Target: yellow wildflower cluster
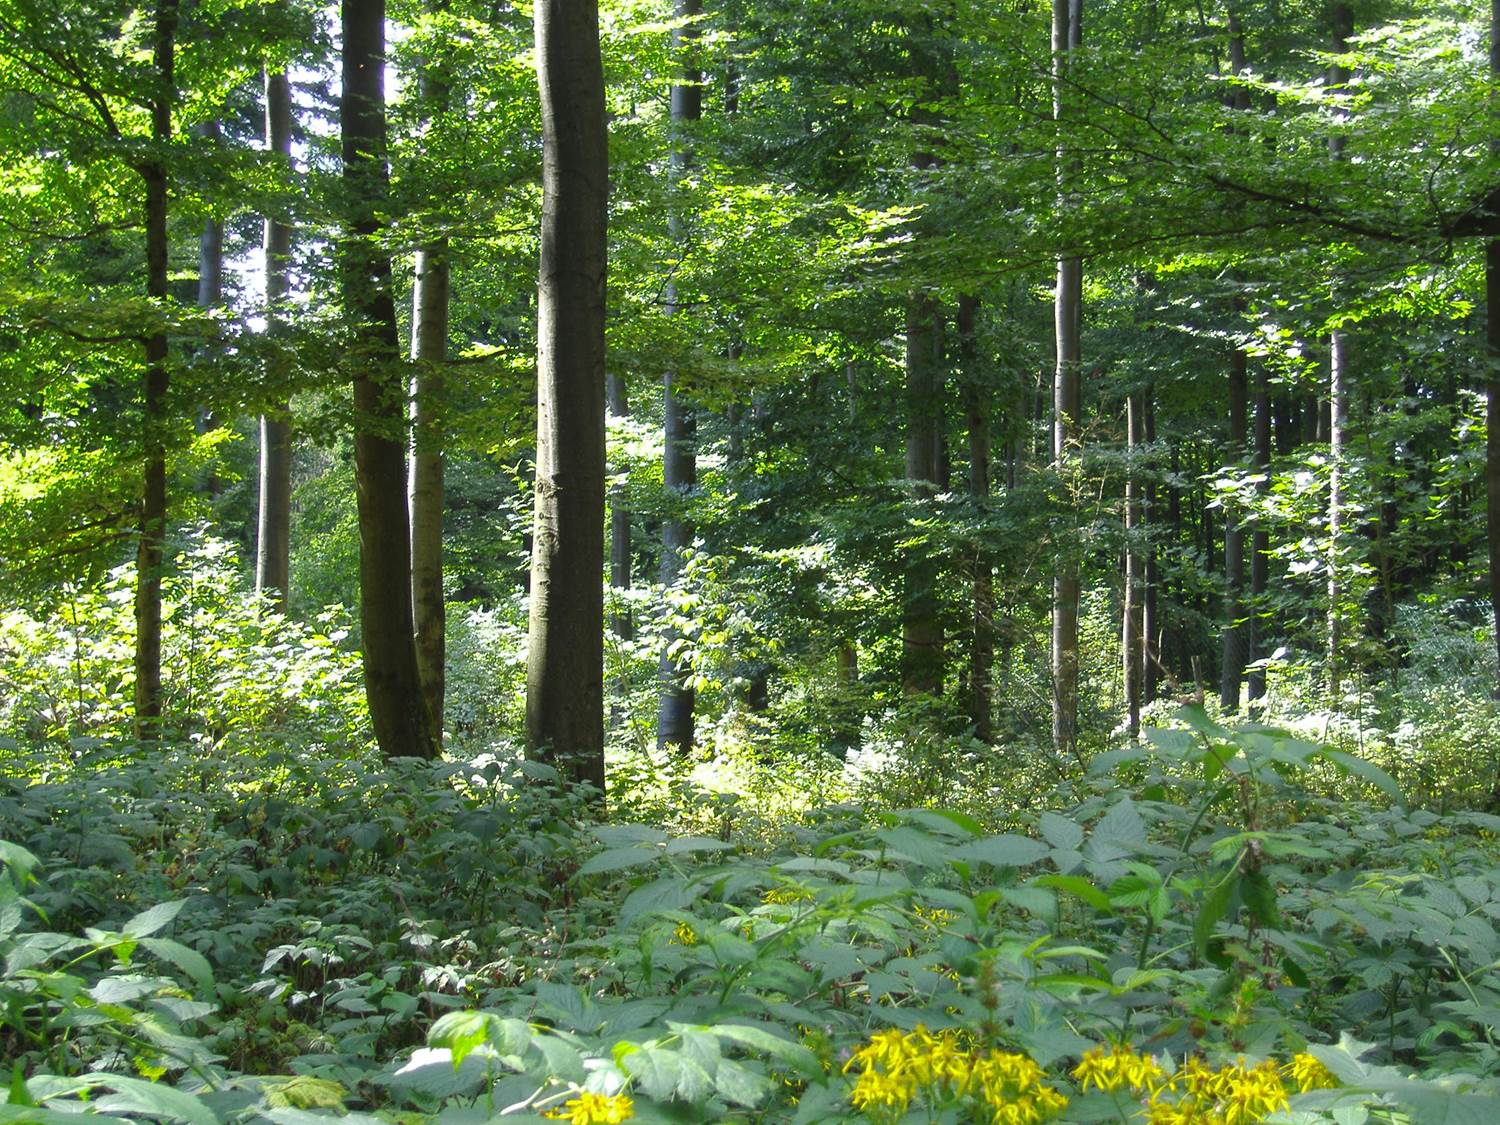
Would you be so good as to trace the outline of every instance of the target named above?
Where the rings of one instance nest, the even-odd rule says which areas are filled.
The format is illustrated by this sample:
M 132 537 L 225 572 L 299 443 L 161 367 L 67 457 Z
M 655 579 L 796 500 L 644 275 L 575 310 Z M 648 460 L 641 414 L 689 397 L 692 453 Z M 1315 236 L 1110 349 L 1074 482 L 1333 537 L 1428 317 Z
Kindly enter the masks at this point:
M 1149 1125 L 1251 1125 L 1288 1106 L 1290 1084 L 1299 1092 L 1336 1086 L 1336 1078 L 1313 1056 L 1299 1053 L 1283 1066 L 1270 1059 L 1249 1067 L 1242 1058 L 1214 1069 L 1199 1058 L 1189 1058 L 1169 1076 L 1154 1058 L 1121 1045 L 1090 1049 L 1072 1072 L 1085 1092 L 1092 1087 L 1102 1091 L 1128 1090 L 1141 1096 Z
M 767 904 L 778 905 L 790 905 L 809 900 L 813 897 L 811 891 L 803 887 L 793 884 L 789 884 L 767 889 L 762 895 L 762 901 Z
M 936 1105 L 966 1097 L 978 1100 L 989 1112 L 989 1120 L 996 1125 L 1035 1125 L 1061 1112 L 1068 1099 L 1043 1083 L 1044 1071 L 1026 1055 L 966 1049 L 952 1030 L 933 1034 L 921 1025 L 909 1033 L 893 1029 L 877 1032 L 847 1063 L 844 1071 L 859 1070 L 850 1101 L 860 1111 L 902 1115 L 919 1094 L 926 1091 Z
M 957 912 L 941 908 L 927 908 L 920 905 L 914 905 L 913 910 L 919 920 L 923 923 L 924 929 L 941 929 L 958 920 L 960 916 Z
M 685 922 L 679 922 L 673 931 L 672 943 L 684 946 L 693 946 L 698 944 L 700 939 L 693 927 Z
M 566 1101 L 562 1107 L 550 1111 L 544 1116 L 566 1121 L 571 1125 L 619 1125 L 634 1116 L 633 1102 L 629 1096 L 622 1094 L 605 1095 L 581 1090 L 578 1095 Z

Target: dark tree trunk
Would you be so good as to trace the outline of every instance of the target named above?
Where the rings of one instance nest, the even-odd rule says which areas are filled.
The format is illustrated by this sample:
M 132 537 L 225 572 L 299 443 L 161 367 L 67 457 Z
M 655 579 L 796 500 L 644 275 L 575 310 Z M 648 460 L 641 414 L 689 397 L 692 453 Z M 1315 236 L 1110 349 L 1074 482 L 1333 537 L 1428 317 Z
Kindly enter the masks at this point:
M 670 507 L 662 529 L 661 584 L 667 596 L 681 577 L 685 552 L 691 545 L 695 529 L 685 510 L 696 484 L 696 416 L 693 406 L 677 393 L 676 372 L 666 371 L 663 377 L 664 421 L 663 477 Z M 670 747 L 684 753 L 693 748 L 695 697 L 690 667 L 677 650 L 682 634 L 670 624 L 664 632 L 664 646 L 660 661 L 657 742 L 659 750 Z M 673 31 L 673 45 L 680 58 L 681 78 L 671 89 L 670 115 L 675 135 L 672 161 L 673 179 L 680 182 L 689 162 L 684 126 L 702 119 L 702 82 L 697 60 L 689 56 L 691 41 L 697 38 L 696 24 L 689 23 Z M 679 20 L 694 20 L 702 11 L 701 0 L 676 0 L 676 14 Z M 669 238 L 679 244 L 684 236 L 682 217 L 677 206 L 668 215 Z M 677 310 L 676 283 L 669 280 L 666 286 L 666 313 L 672 316 Z
M 451 273 L 447 238 L 438 238 L 418 250 L 415 257 L 411 338 L 413 366 L 411 406 L 411 445 L 408 486 L 411 550 L 413 619 L 418 668 L 435 739 L 442 739 L 446 674 L 443 539 L 445 495 L 445 409 Z M 448 87 L 429 59 L 419 78 L 419 93 L 432 112 L 447 110 Z
M 631 588 L 632 548 L 632 534 L 628 487 L 622 480 L 611 487 L 609 493 L 610 527 L 610 586 L 622 594 Z M 625 376 L 618 373 L 609 373 L 606 382 L 607 409 L 611 417 L 623 422 L 629 418 L 628 384 Z M 620 640 L 630 640 L 634 637 L 633 619 L 622 601 L 611 618 L 611 630 Z
M 278 611 L 286 612 L 289 584 L 292 454 L 289 404 L 284 400 L 260 419 L 259 501 L 257 526 L 256 591 L 270 594 Z M 263 242 L 266 314 L 268 325 L 275 322 L 289 290 L 292 225 L 268 214 L 264 219 Z M 265 74 L 265 137 L 267 149 L 285 163 L 291 161 L 292 111 L 289 80 L 285 71 Z
M 1054 300 L 1055 352 L 1052 456 L 1059 469 L 1073 456 L 1071 446 L 1080 417 L 1081 394 L 1082 259 L 1073 255 L 1058 259 Z M 1052 635 L 1052 728 L 1054 751 L 1060 757 L 1077 757 L 1078 646 L 1080 586 L 1079 563 L 1067 545 L 1060 550 L 1053 586 Z M 1081 43 L 1082 0 L 1053 0 L 1051 37 L 1053 80 L 1053 117 L 1060 122 L 1067 115 L 1070 60 Z M 1071 157 L 1060 148 L 1057 161 L 1058 189 L 1065 206 Z
M 969 494 L 979 514 L 987 513 L 991 486 L 991 433 L 988 390 L 979 368 L 975 320 L 979 303 L 976 297 L 960 296 L 956 316 L 960 370 L 963 382 L 969 449 Z M 972 639 L 968 679 L 968 711 L 976 739 L 986 744 L 993 740 L 992 706 L 995 617 L 992 558 L 982 542 L 976 543 L 972 557 L 971 596 Z
M 1223 627 L 1219 693 L 1221 706 L 1226 713 L 1232 714 L 1240 710 L 1241 686 L 1249 656 L 1248 613 L 1245 598 L 1245 562 L 1243 514 L 1235 503 L 1224 505 L 1225 599 L 1225 623 Z M 1248 434 L 1248 364 L 1245 350 L 1238 346 L 1230 356 L 1228 384 L 1229 433 L 1228 451 L 1236 471 L 1242 469 Z M 1242 302 L 1236 301 L 1236 312 L 1242 311 Z
M 1266 659 L 1266 600 L 1269 571 L 1269 533 L 1261 518 L 1257 516 L 1252 537 L 1250 569 L 1250 659 L 1254 664 Z M 1266 371 L 1261 367 L 1255 378 L 1254 463 L 1259 480 L 1256 486 L 1257 496 L 1263 498 L 1269 494 L 1272 451 L 1272 410 Z M 1248 674 L 1247 699 L 1252 706 L 1264 697 L 1266 690 L 1264 667 L 1255 667 Z
M 1145 491 L 1146 501 L 1142 520 L 1145 542 L 1142 548 L 1145 560 L 1145 585 L 1142 610 L 1142 703 L 1149 704 L 1157 698 L 1162 639 L 1159 615 L 1159 579 L 1155 539 L 1160 518 L 1158 508 L 1159 488 L 1156 480 L 1154 388 L 1148 385 L 1142 393 L 1143 432 L 1146 443 L 1154 450 L 1147 467 L 1150 475 Z
M 1342 558 L 1348 410 L 1348 360 L 1346 332 L 1335 328 L 1329 338 L 1329 405 L 1328 428 L 1330 484 L 1328 510 L 1328 552 L 1327 681 L 1330 692 L 1336 697 L 1342 689 L 1341 650 L 1344 630 L 1342 609 L 1344 564 Z M 1333 51 L 1342 53 L 1347 50 L 1347 41 L 1353 30 L 1352 12 L 1346 3 L 1335 3 L 1333 10 Z M 1329 85 L 1341 89 L 1351 76 L 1341 65 L 1330 67 Z M 1337 135 L 1330 138 L 1329 147 L 1333 159 L 1340 160 L 1343 155 L 1343 138 Z
M 907 424 L 905 474 L 914 499 L 919 503 L 935 497 L 940 471 L 940 420 L 943 416 L 942 385 L 939 361 L 938 305 L 930 296 L 916 292 L 908 298 L 906 313 L 905 384 Z M 907 693 L 940 694 L 944 676 L 944 635 L 939 613 L 937 558 L 931 545 L 925 543 L 907 550 L 904 561 L 903 636 L 903 690 Z
M 409 528 L 406 489 L 405 393 L 388 254 L 381 244 L 387 187 L 384 85 L 384 0 L 343 0 L 343 95 L 340 108 L 344 176 L 349 212 L 339 263 L 346 313 L 351 319 L 357 501 L 360 536 L 360 580 L 365 688 L 376 739 L 385 756 L 435 757 L 438 748 L 421 685 L 413 633 Z
M 143 488 L 138 537 L 135 603 L 136 635 L 134 658 L 134 716 L 137 737 L 147 741 L 158 737 L 162 712 L 161 686 L 162 572 L 167 512 L 166 451 L 168 372 L 168 342 L 165 330 L 157 330 L 146 338 L 143 384 Z M 145 184 L 145 228 L 148 296 L 159 303 L 167 300 L 169 288 L 168 176 L 162 152 L 171 139 L 178 0 L 158 0 L 154 15 L 153 59 L 158 87 L 151 104 L 152 138 L 158 153 L 138 167 Z
M 1145 566 L 1140 543 L 1141 511 L 1139 473 L 1139 448 L 1141 444 L 1144 416 L 1143 394 L 1132 394 L 1126 397 L 1126 430 L 1127 458 L 1123 517 L 1125 545 L 1121 645 L 1123 681 L 1127 732 L 1133 738 L 1139 734 L 1144 679 L 1145 631 L 1143 616 Z
M 221 219 L 211 217 L 206 219 L 199 238 L 199 266 L 196 304 L 202 309 L 211 311 L 222 303 L 224 267 L 223 241 L 224 237 L 224 225 Z M 199 484 L 198 491 L 213 499 L 222 495 L 224 483 L 215 469 L 210 468 Z M 205 409 L 198 418 L 199 432 L 205 434 L 219 428 L 220 422 L 213 411 Z M 220 142 L 222 134 L 218 121 L 211 121 L 199 127 L 203 136 L 216 144 Z
M 538 427 L 527 685 L 527 740 L 531 751 L 555 763 L 567 778 L 603 789 L 603 530 L 605 487 L 605 305 L 608 166 L 603 74 L 599 45 L 598 10 L 594 0 L 538 0 L 534 6 L 537 62 L 543 125 L 543 204 L 538 295 Z

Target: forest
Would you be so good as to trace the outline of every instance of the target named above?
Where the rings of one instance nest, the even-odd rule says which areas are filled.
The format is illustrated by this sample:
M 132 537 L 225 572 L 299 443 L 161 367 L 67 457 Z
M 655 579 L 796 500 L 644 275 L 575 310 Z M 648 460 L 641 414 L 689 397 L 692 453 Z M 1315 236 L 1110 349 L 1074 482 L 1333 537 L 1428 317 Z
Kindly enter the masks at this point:
M 468 1125 L 517 1122 L 1254 1125 L 1491 1125 L 1500 1120 L 1500 327 L 1500 0 L 131 0 L 0 0 L 0 1063 L 0 1125 Z

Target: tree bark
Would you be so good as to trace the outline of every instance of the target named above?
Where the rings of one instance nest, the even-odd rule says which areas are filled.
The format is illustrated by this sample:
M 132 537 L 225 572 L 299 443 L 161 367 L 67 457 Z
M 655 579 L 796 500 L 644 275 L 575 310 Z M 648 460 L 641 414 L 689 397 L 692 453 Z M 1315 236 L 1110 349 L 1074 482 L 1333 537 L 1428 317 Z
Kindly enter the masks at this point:
M 1144 566 L 1139 541 L 1141 519 L 1140 486 L 1138 479 L 1138 451 L 1141 444 L 1144 416 L 1143 395 L 1129 394 L 1126 399 L 1127 455 L 1123 519 L 1125 544 L 1121 650 L 1127 733 L 1133 738 L 1139 734 L 1144 676 L 1145 645 L 1143 615 Z
M 1145 503 L 1142 520 L 1145 542 L 1142 548 L 1144 555 L 1144 588 L 1142 610 L 1142 654 L 1141 658 L 1143 703 L 1148 704 L 1156 700 L 1161 660 L 1162 638 L 1159 617 L 1159 577 L 1155 542 L 1156 526 L 1159 522 L 1158 502 L 1159 490 L 1155 471 L 1157 467 L 1153 453 L 1149 468 L 1151 472 L 1145 491 Z M 1143 437 L 1154 452 L 1155 438 L 1154 388 L 1149 385 L 1142 391 Z
M 196 304 L 203 310 L 210 310 L 220 306 L 222 299 L 224 264 L 223 244 L 224 225 L 221 219 L 211 216 L 205 220 L 199 239 L 199 266 Z M 216 470 L 211 466 L 198 486 L 198 491 L 212 500 L 222 495 L 224 485 Z M 198 417 L 198 433 L 206 434 L 218 428 L 221 423 L 211 409 L 203 409 Z M 222 140 L 222 132 L 218 121 L 211 121 L 200 126 L 200 133 L 216 145 Z
M 146 338 L 143 383 L 143 487 L 137 547 L 137 582 L 134 605 L 136 622 L 134 704 L 135 732 L 141 740 L 154 740 L 159 734 L 162 713 L 161 682 L 162 605 L 161 590 L 167 511 L 166 449 L 168 374 L 168 339 L 164 330 L 156 330 Z M 145 184 L 145 230 L 148 297 L 155 303 L 165 303 L 169 294 L 168 176 L 162 153 L 172 136 L 172 103 L 175 92 L 175 42 L 179 12 L 177 0 L 159 0 L 154 10 L 153 59 L 158 87 L 151 102 L 151 131 L 156 154 L 138 167 Z
M 1241 686 L 1249 656 L 1248 612 L 1245 601 L 1245 568 L 1244 521 L 1237 505 L 1231 502 L 1224 505 L 1225 619 L 1221 638 L 1220 705 L 1227 714 L 1240 710 Z M 1229 421 L 1228 452 L 1236 472 L 1242 468 L 1247 444 L 1248 426 L 1248 357 L 1243 347 L 1236 347 L 1230 357 L 1228 380 L 1228 405 Z M 1235 301 L 1236 313 L 1242 310 L 1243 302 Z
M 1487 421 L 1486 478 L 1487 549 L 1489 565 L 1489 588 L 1497 656 L 1497 685 L 1493 694 L 1500 699 L 1500 238 L 1490 238 L 1485 245 L 1485 286 L 1487 315 L 1486 338 L 1486 417 Z M 1489 54 L 1489 67 L 1492 82 L 1500 83 L 1500 0 L 1491 0 L 1491 20 Z M 1500 104 L 1492 107 L 1492 148 L 1500 150 Z
M 663 374 L 664 423 L 663 477 L 670 507 L 662 528 L 661 584 L 668 600 L 683 571 L 684 553 L 692 544 L 694 529 L 685 509 L 696 484 L 696 415 L 692 405 L 677 393 L 677 373 L 669 370 Z M 695 696 L 690 666 L 680 655 L 681 632 L 670 625 L 664 632 L 664 646 L 660 661 L 657 749 L 670 747 L 684 754 L 693 748 Z M 674 181 L 680 181 L 689 163 L 687 140 L 682 134 L 684 125 L 702 119 L 702 76 L 696 59 L 688 54 L 699 32 L 692 22 L 673 30 L 673 47 L 680 60 L 680 79 L 671 88 L 670 114 L 675 136 L 671 164 Z M 675 9 L 678 20 L 695 20 L 702 12 L 701 0 L 677 0 Z M 680 247 L 684 232 L 680 212 L 675 206 L 668 215 L 669 238 Z M 666 287 L 666 311 L 669 316 L 678 312 L 676 282 L 669 280 Z
M 1267 657 L 1265 639 L 1266 628 L 1265 607 L 1269 573 L 1269 532 L 1258 515 L 1253 527 L 1250 567 L 1249 632 L 1249 655 L 1253 666 Z M 1257 496 L 1263 499 L 1269 494 L 1272 451 L 1272 408 L 1267 375 L 1263 367 L 1256 374 L 1254 402 L 1255 406 L 1253 459 L 1257 474 L 1261 478 L 1256 485 Z M 1267 684 L 1263 667 L 1253 667 L 1248 675 L 1247 700 L 1252 707 L 1265 696 Z
M 914 499 L 919 503 L 935 497 L 940 473 L 939 420 L 943 414 L 937 303 L 925 293 L 912 293 L 907 300 L 905 342 L 905 403 L 907 419 L 905 475 Z M 907 549 L 903 562 L 903 691 L 908 694 L 940 694 L 944 677 L 944 635 L 940 618 L 937 585 L 937 560 L 930 546 L 925 544 Z
M 603 76 L 596 0 L 538 0 L 534 6 L 537 65 L 543 124 L 543 202 L 538 298 L 538 433 L 527 677 L 527 742 L 532 753 L 554 763 L 567 779 L 603 790 L 603 531 L 605 484 L 605 307 L 608 165 Z
M 1071 444 L 1080 415 L 1081 391 L 1082 259 L 1068 254 L 1058 259 L 1054 300 L 1055 351 L 1052 456 L 1058 469 L 1073 457 Z M 1053 587 L 1052 632 L 1052 730 L 1054 751 L 1060 758 L 1077 756 L 1078 648 L 1080 585 L 1079 562 L 1064 548 L 1059 554 Z M 1081 44 L 1082 0 L 1053 0 L 1051 41 L 1053 76 L 1053 116 L 1059 123 L 1066 117 L 1068 85 L 1072 56 Z M 1060 142 L 1057 165 L 1059 194 L 1065 197 L 1071 159 Z
M 259 500 L 257 526 L 256 591 L 270 595 L 278 612 L 286 613 L 290 585 L 289 576 L 292 457 L 290 405 L 284 400 L 260 418 Z M 263 245 L 266 315 L 268 326 L 276 322 L 290 287 L 291 225 L 277 216 L 266 215 L 263 227 Z M 265 146 L 283 162 L 291 162 L 292 112 L 289 80 L 286 72 L 265 72 Z
M 387 187 L 384 81 L 384 0 L 342 0 L 343 94 L 340 107 L 343 168 L 349 211 L 340 257 L 341 285 L 351 326 L 357 501 L 360 536 L 360 580 L 365 689 L 377 741 L 384 756 L 436 757 L 438 748 L 422 691 L 413 633 L 410 554 L 411 545 L 406 498 L 405 386 L 400 371 L 400 352 L 388 254 L 381 245 Z
M 447 237 L 438 237 L 416 252 L 413 292 L 411 351 L 413 362 L 408 503 L 411 528 L 411 574 L 414 632 L 419 675 L 435 738 L 441 740 L 444 712 L 445 676 L 445 609 L 443 556 L 443 532 L 445 497 L 445 406 L 451 272 Z M 419 77 L 419 91 L 427 106 L 440 112 L 447 108 L 448 89 L 429 61 Z
M 1329 341 L 1329 414 L 1328 429 L 1330 482 L 1328 510 L 1327 655 L 1327 682 L 1331 694 L 1337 697 L 1342 687 L 1341 649 L 1343 638 L 1342 598 L 1343 568 L 1342 552 L 1348 411 L 1348 359 L 1346 334 L 1342 328 L 1331 330 Z M 1344 52 L 1353 29 L 1352 11 L 1346 3 L 1335 3 L 1332 13 L 1334 52 Z M 1342 88 L 1351 76 L 1344 67 L 1336 64 L 1329 69 L 1330 87 Z M 1335 135 L 1329 139 L 1330 154 L 1335 161 L 1343 159 L 1343 137 Z
M 988 391 L 979 369 L 975 319 L 979 303 L 975 296 L 960 296 L 956 316 L 960 368 L 962 373 L 969 448 L 969 495 L 979 515 L 987 513 L 991 487 L 991 431 Z M 995 618 L 992 559 L 983 542 L 976 543 L 972 557 L 971 596 L 972 640 L 968 680 L 969 694 L 969 717 L 977 740 L 987 744 L 993 740 L 992 708 Z

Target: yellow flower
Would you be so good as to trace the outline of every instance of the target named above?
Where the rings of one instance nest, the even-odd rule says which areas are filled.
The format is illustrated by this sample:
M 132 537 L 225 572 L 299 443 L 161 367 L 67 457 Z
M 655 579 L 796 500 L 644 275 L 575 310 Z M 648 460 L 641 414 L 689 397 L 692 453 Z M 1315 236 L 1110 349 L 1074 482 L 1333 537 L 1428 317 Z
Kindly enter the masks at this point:
M 634 1116 L 632 1100 L 625 1094 L 604 1095 L 582 1090 L 576 1097 L 570 1099 L 561 1107 L 548 1112 L 546 1117 L 567 1121 L 571 1125 L 619 1125 Z
M 1201 1058 L 1188 1058 L 1167 1083 L 1153 1091 L 1148 1121 L 1154 1125 L 1254 1125 L 1273 1113 L 1288 1106 L 1288 1095 L 1281 1076 L 1281 1067 L 1272 1059 L 1248 1068 L 1242 1057 L 1215 1069 L 1208 1067 Z
M 919 1088 L 914 1077 L 909 1073 L 896 1075 L 884 1072 L 875 1067 L 862 1072 L 850 1096 L 851 1102 L 857 1109 L 867 1110 L 873 1107 L 888 1107 L 904 1113 Z
M 767 904 L 784 905 L 789 905 L 809 900 L 813 897 L 811 892 L 805 888 L 794 884 L 787 884 L 766 890 L 762 895 L 762 901 Z
M 1303 1093 L 1316 1089 L 1334 1088 L 1339 1085 L 1338 1079 L 1315 1057 L 1306 1053 L 1297 1053 L 1284 1068 L 1286 1075 L 1297 1085 L 1298 1091 Z
M 913 906 L 914 913 L 923 924 L 924 929 L 940 929 L 957 920 L 960 916 L 957 912 L 941 908 L 926 908 L 919 904 Z
M 1086 1052 L 1072 1073 L 1085 1093 L 1092 1086 L 1106 1092 L 1126 1088 L 1136 1092 L 1153 1092 L 1165 1079 L 1165 1073 L 1152 1056 L 1141 1054 L 1124 1045 L 1114 1044 L 1108 1048 L 1096 1047 Z
M 699 938 L 693 927 L 685 922 L 679 922 L 673 931 L 672 943 L 684 946 L 693 946 L 699 943 Z

